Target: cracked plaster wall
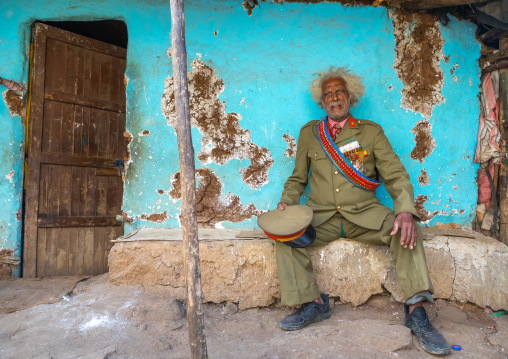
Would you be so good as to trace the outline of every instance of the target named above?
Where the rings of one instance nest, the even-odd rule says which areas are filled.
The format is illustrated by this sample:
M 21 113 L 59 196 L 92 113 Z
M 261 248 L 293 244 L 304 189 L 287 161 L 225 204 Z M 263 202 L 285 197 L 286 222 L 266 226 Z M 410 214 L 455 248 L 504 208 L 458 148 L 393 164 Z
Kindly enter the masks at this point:
M 423 206 L 429 214 L 438 213 L 428 221 L 468 223 L 476 203 L 475 166 L 470 157 L 474 150 L 479 112 L 478 99 L 479 71 L 477 65 L 480 48 L 474 37 L 475 25 L 452 18 L 448 26 L 436 25 L 431 30 L 442 37 L 442 54 L 431 60 L 442 77 L 436 96 L 443 99 L 434 104 L 431 112 L 408 106 L 403 94 L 409 90 L 396 71 L 397 33 L 401 21 L 388 16 L 384 8 L 362 7 L 345 7 L 338 3 L 290 4 L 265 3 L 250 16 L 237 2 L 210 1 L 205 8 L 194 2 L 185 3 L 188 59 L 188 70 L 192 71 L 191 61 L 201 62 L 222 83 L 223 89 L 213 94 L 219 113 L 213 118 L 234 120 L 238 132 L 250 135 L 243 153 L 221 162 L 208 155 L 215 145 L 206 138 L 211 134 L 197 125 L 191 129 L 196 150 L 196 164 L 218 178 L 221 188 L 217 204 L 228 202 L 228 196 L 237 196 L 240 208 L 253 206 L 252 213 L 274 208 L 279 199 L 284 181 L 291 173 L 294 164 L 292 140 L 298 138 L 299 128 L 308 121 L 322 117 L 325 113 L 311 101 L 308 85 L 314 73 L 330 66 L 345 65 L 365 77 L 366 95 L 352 113 L 358 118 L 368 118 L 381 124 L 411 176 L 416 195 L 427 196 Z M 27 53 L 30 24 L 35 20 L 88 20 L 115 18 L 126 22 L 129 35 L 127 58 L 127 136 L 133 136 L 129 146 L 130 160 L 126 177 L 123 208 L 126 232 L 139 227 L 178 227 L 179 199 L 170 195 L 174 189 L 172 179 L 179 169 L 175 131 L 161 109 L 166 79 L 171 75 L 170 40 L 170 11 L 168 1 L 131 1 L 127 7 L 121 0 L 113 0 L 105 3 L 94 0 L 88 2 L 55 0 L 41 1 L 35 6 L 28 0 L 0 3 L 0 15 L 4 25 L 0 41 L 4 51 L 0 52 L 1 76 L 26 84 L 28 69 Z M 0 215 L 0 248 L 16 249 L 20 239 L 20 222 L 15 215 L 19 212 L 23 162 L 20 149 L 23 143 L 24 129 L 19 117 L 12 117 L 2 101 L 0 111 L 3 128 L 0 134 L 0 145 L 2 149 L 0 197 L 7 207 Z M 430 126 L 435 148 L 421 160 L 412 158 L 418 124 L 425 121 Z M 216 225 L 227 227 L 254 227 L 257 223 L 254 217 L 239 222 L 223 221 Z M 254 174 L 249 185 L 245 171 L 256 163 L 255 158 L 263 158 L 257 164 L 264 177 Z M 377 192 L 383 203 L 391 207 L 391 200 L 382 186 Z M 403 44 L 418 56 L 419 51 L 408 38 Z M 423 170 L 427 173 L 428 183 L 418 181 Z M 4 178 L 14 170 L 13 180 Z

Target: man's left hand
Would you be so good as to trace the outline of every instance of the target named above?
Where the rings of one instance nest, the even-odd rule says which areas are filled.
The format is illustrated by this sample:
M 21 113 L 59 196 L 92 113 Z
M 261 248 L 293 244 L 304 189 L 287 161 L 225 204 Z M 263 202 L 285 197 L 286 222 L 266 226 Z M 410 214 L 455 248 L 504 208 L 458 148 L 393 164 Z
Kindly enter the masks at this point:
M 416 245 L 417 237 L 417 229 L 416 224 L 411 213 L 406 212 L 402 212 L 397 215 L 394 223 L 391 235 L 396 235 L 399 229 L 401 230 L 401 239 L 400 244 L 405 248 L 413 249 Z

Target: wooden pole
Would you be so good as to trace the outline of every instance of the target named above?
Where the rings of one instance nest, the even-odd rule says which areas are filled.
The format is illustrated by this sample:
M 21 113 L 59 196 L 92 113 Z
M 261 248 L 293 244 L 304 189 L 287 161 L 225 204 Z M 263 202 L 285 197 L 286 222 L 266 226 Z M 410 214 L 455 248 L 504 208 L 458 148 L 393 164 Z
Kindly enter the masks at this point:
M 183 247 L 185 274 L 187 289 L 187 312 L 189 332 L 189 340 L 192 359 L 207 359 L 207 349 L 204 331 L 200 265 L 199 260 L 199 250 L 196 207 L 195 171 L 194 152 L 191 135 L 187 73 L 187 56 L 185 40 L 185 25 L 183 0 L 170 0 L 172 25 L 171 32 L 172 54 L 175 102 L 177 118 L 175 129 L 177 134 L 179 156 L 182 200 L 181 219 L 183 234 Z
M 499 240 L 508 246 L 508 166 L 507 162 L 508 158 L 502 158 L 500 168 L 499 178 L 500 218 L 500 236 Z M 499 106 L 500 104 L 499 120 L 501 132 L 501 150 L 506 152 L 508 149 L 507 145 L 508 123 L 508 68 L 499 69 Z M 500 52 L 508 53 L 508 39 L 500 39 Z M 506 154 L 503 151 L 501 154 Z
M 499 196 L 500 198 L 500 236 L 499 240 L 507 245 L 508 245 L 508 166 L 507 162 L 508 158 L 502 158 L 500 172 Z M 499 115 L 501 132 L 502 136 L 501 147 L 501 151 L 507 151 L 508 147 L 505 146 L 508 144 L 507 138 L 508 120 L 508 69 L 501 69 L 499 72 L 499 91 L 500 111 Z

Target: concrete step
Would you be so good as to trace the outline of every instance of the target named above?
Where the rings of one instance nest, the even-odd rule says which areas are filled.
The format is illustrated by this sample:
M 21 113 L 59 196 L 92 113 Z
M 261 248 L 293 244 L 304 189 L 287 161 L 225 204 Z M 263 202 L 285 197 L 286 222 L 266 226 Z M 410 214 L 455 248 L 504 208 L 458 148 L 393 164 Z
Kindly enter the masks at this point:
M 435 288 L 434 298 L 471 303 L 483 308 L 488 307 L 494 310 L 508 309 L 508 247 L 495 239 L 476 233 L 459 230 L 439 230 L 424 227 L 424 246 L 431 277 Z M 240 309 L 268 306 L 278 301 L 280 295 L 273 241 L 268 239 L 235 239 L 240 230 L 200 229 L 200 256 L 203 296 L 205 302 L 236 302 Z M 366 302 L 371 296 L 387 290 L 398 302 L 403 300 L 388 247 L 368 246 L 352 240 L 340 239 L 322 247 L 309 249 L 318 283 L 323 292 L 356 306 Z M 165 292 L 174 298 L 185 299 L 185 280 L 182 251 L 181 230 L 173 229 L 143 229 L 129 238 L 119 240 L 114 245 L 109 255 L 110 282 L 119 285 L 141 284 L 148 290 Z

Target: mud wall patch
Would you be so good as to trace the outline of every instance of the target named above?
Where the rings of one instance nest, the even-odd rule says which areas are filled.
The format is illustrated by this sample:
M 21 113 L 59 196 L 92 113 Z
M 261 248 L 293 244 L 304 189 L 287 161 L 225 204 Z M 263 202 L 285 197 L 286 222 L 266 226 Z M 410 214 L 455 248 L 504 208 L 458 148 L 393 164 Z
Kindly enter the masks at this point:
M 284 156 L 291 158 L 296 157 L 296 153 L 297 147 L 295 138 L 294 138 L 288 134 L 284 134 L 283 137 L 287 144 L 287 148 L 284 154 Z
M 440 66 L 440 61 L 445 58 L 443 51 L 444 42 L 437 17 L 430 14 L 415 14 L 402 11 L 391 12 L 393 22 L 395 42 L 395 59 L 393 65 L 399 79 L 403 82 L 404 86 L 401 92 L 401 106 L 415 113 L 421 113 L 425 118 L 410 131 L 416 134 L 415 139 L 416 145 L 410 157 L 421 162 L 432 153 L 435 147 L 435 142 L 431 136 L 432 125 L 430 121 L 434 107 L 443 102 L 444 98 L 441 93 L 444 85 L 444 73 Z
M 253 216 L 257 216 L 261 213 L 252 203 L 247 206 L 243 206 L 240 201 L 240 197 L 229 192 L 222 199 L 221 197 L 223 184 L 211 169 L 207 168 L 196 169 L 196 177 L 199 181 L 196 193 L 196 207 L 199 225 L 203 227 L 215 227 L 216 224 L 223 221 L 240 222 Z M 173 189 L 169 191 L 169 195 L 172 199 L 177 200 L 181 198 L 181 194 L 180 173 L 178 171 L 171 179 Z
M 202 136 L 201 149 L 197 156 L 203 165 L 214 163 L 223 165 L 234 159 L 247 159 L 251 161 L 250 166 L 239 170 L 242 180 L 251 188 L 256 189 L 268 183 L 268 171 L 274 165 L 271 153 L 267 148 L 256 145 L 251 141 L 251 134 L 249 130 L 242 129 L 239 122 L 242 118 L 238 113 L 225 113 L 225 103 L 219 99 L 219 95 L 224 91 L 224 82 L 218 76 L 213 68 L 207 65 L 198 58 L 192 62 L 192 69 L 188 74 L 189 97 L 190 107 L 191 126 L 197 127 Z M 176 120 L 175 102 L 172 77 L 168 77 L 165 82 L 165 87 L 161 102 L 161 109 L 169 125 L 174 127 Z

